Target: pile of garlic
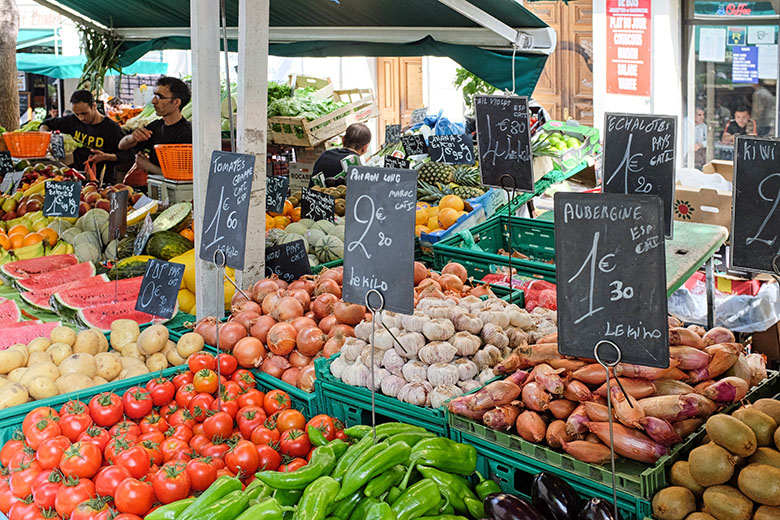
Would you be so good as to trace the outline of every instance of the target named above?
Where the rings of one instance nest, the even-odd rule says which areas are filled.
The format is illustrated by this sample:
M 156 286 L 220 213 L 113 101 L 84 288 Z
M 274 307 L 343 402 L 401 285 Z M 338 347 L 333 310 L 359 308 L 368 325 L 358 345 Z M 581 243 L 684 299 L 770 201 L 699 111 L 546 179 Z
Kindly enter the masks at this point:
M 514 348 L 536 343 L 538 339 L 557 331 L 556 313 L 539 307 L 530 313 L 519 307 L 497 298 L 482 300 L 471 295 L 456 301 L 448 299 L 424 298 L 419 302 L 413 315 L 404 315 L 385 311 L 382 315 L 382 322 L 392 335 L 377 323 L 373 339 L 374 375 L 374 389 L 384 394 L 410 404 L 438 408 L 451 398 L 467 393 L 482 386 L 494 377 L 492 368 L 510 354 Z M 330 368 L 332 374 L 348 385 L 371 388 L 372 322 L 363 321 L 355 327 L 356 337 L 347 339 Z

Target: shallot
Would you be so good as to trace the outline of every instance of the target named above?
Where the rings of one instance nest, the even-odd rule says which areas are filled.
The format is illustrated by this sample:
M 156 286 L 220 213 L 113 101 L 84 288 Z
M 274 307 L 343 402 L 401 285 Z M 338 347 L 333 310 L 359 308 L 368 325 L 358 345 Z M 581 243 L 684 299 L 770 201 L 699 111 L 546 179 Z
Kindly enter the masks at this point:
M 547 426 L 542 416 L 534 411 L 526 410 L 520 414 L 517 418 L 515 426 L 519 435 L 528 442 L 538 443 L 542 441 L 545 437 Z
M 497 407 L 487 411 L 483 417 L 483 423 L 490 428 L 501 431 L 506 431 L 515 425 L 517 418 L 520 413 L 520 409 L 516 406 L 510 404 Z
M 668 453 L 668 448 L 655 442 L 646 435 L 636 430 L 624 426 L 620 424 L 612 424 L 615 452 L 627 458 L 640 462 L 649 464 L 653 464 L 660 458 Z M 586 425 L 590 431 L 596 434 L 603 443 L 608 444 L 610 441 L 610 424 L 603 422 L 591 422 Z

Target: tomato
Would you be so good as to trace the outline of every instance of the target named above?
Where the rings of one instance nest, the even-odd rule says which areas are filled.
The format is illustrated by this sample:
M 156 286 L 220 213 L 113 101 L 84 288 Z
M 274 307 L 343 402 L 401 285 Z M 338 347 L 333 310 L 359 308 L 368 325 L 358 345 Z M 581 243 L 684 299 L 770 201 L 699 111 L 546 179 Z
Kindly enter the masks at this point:
M 239 384 L 234 381 L 228 380 L 222 385 L 222 389 L 223 393 L 229 396 L 234 399 L 237 399 L 240 394 L 244 391 Z
M 109 430 L 109 434 L 113 437 L 116 437 L 124 435 L 128 437 L 138 437 L 141 433 L 141 428 L 137 423 L 123 419 L 122 421 L 117 423 Z
M 203 423 L 198 423 L 192 428 L 193 434 L 194 435 L 204 435 Z
M 218 478 L 222 476 L 236 477 L 236 475 L 230 471 L 230 470 L 225 467 L 217 470 L 217 476 Z
M 110 509 L 108 503 L 101 499 L 95 498 L 78 504 L 74 509 L 70 517 L 70 520 L 107 520 L 109 515 Z
M 62 434 L 62 431 L 58 423 L 51 419 L 44 418 L 35 423 L 30 425 L 24 433 L 26 442 L 33 450 L 37 450 L 39 446 L 44 440 L 58 436 Z
M 129 470 L 123 466 L 117 465 L 110 465 L 102 468 L 100 470 L 94 478 L 94 483 L 97 494 L 101 496 L 113 496 L 116 488 L 120 482 L 127 478 L 131 478 L 132 476 Z
M 141 441 L 139 445 L 145 449 L 149 455 L 152 466 L 159 465 L 163 464 L 163 458 L 161 450 L 159 446 L 164 441 L 164 437 L 160 442 L 155 442 L 148 440 Z
M 64 436 L 60 435 L 43 441 L 40 445 L 36 453 L 36 460 L 43 469 L 52 469 L 57 467 L 65 450 L 69 449 L 71 442 Z
M 59 421 L 59 425 L 64 436 L 71 442 L 77 442 L 80 435 L 90 427 L 93 423 L 92 418 L 86 410 L 84 413 L 62 415 Z
M 172 381 L 176 389 L 177 389 L 188 384 L 191 384 L 193 380 L 193 376 L 192 372 L 188 371 L 179 374 L 175 376 Z
M 167 438 L 159 447 L 162 454 L 164 463 L 165 462 L 172 460 L 176 454 L 176 453 L 188 450 L 189 446 L 186 442 L 178 438 Z
M 213 440 L 217 438 L 225 439 L 231 436 L 233 432 L 233 420 L 227 412 L 218 412 L 205 419 L 203 423 L 204 435 L 209 439 Z
M 224 443 L 220 443 L 216 444 L 209 442 L 201 449 L 201 455 L 205 457 L 212 457 L 212 459 L 222 459 L 226 453 L 230 448 L 229 444 Z
M 329 416 L 325 414 L 321 414 L 315 416 L 310 419 L 305 428 L 301 428 L 308 433 L 308 427 L 311 426 L 319 430 L 328 441 L 333 441 L 336 437 L 336 430 L 333 419 Z
M 145 441 L 150 441 L 158 445 L 164 441 L 166 437 L 162 432 L 155 430 L 142 434 L 138 439 L 137 443 L 142 443 Z
M 61 486 L 57 492 L 55 499 L 55 508 L 58 514 L 62 517 L 69 517 L 78 504 L 96 496 L 96 492 L 94 484 L 90 479 L 76 479 L 75 480 L 66 482 Z
M 208 416 L 207 414 L 214 400 L 214 399 L 209 393 L 199 393 L 189 402 L 189 411 L 191 416 L 198 422 L 203 422 Z
M 59 481 L 54 481 L 48 480 L 45 482 L 36 486 L 33 491 L 33 496 L 34 502 L 40 509 L 50 509 L 55 507 L 55 501 L 58 490 L 62 485 L 61 478 L 58 474 L 54 474 Z
M 95 424 L 105 427 L 111 427 L 122 419 L 123 411 L 123 406 L 121 398 L 113 393 L 105 392 L 93 397 L 89 404 L 90 413 Z
M 42 469 L 36 476 L 32 481 L 31 488 L 33 492 L 40 486 L 49 481 L 50 477 L 54 482 L 61 482 L 62 476 L 60 472 L 56 469 Z
M 258 453 L 258 470 L 263 471 L 276 471 L 281 463 L 282 458 L 280 453 L 266 443 L 262 445 L 257 445 L 256 449 Z
M 281 390 L 275 389 L 268 392 L 265 397 L 263 406 L 267 414 L 273 414 L 280 411 L 291 408 L 291 401 L 289 395 Z
M 59 418 L 59 413 L 54 409 L 50 407 L 38 407 L 29 412 L 25 417 L 22 424 L 22 430 L 25 434 L 30 426 L 37 423 L 42 419 L 49 419 L 54 420 Z
M 12 492 L 16 497 L 24 499 L 26 497 L 32 492 L 32 484 L 35 477 L 44 469 L 36 462 L 31 462 L 30 464 L 12 472 L 9 480 L 9 484 Z
M 309 436 L 299 429 L 291 429 L 282 433 L 280 439 L 280 452 L 291 457 L 304 457 L 309 451 L 311 447 L 308 437 Z
M 222 376 L 230 377 L 236 370 L 238 366 L 237 359 L 233 356 L 229 354 L 219 354 L 217 357 L 217 362 L 219 366 L 220 372 Z
M 239 384 L 242 389 L 248 389 L 253 388 L 257 385 L 254 377 L 252 373 L 248 370 L 244 369 L 238 369 L 231 375 L 231 380 Z
M 150 395 L 143 387 L 138 386 L 134 386 L 125 391 L 122 397 L 125 415 L 131 419 L 139 420 L 151 412 L 154 404 Z
M 246 476 L 254 474 L 257 470 L 259 463 L 259 456 L 256 448 L 249 440 L 241 440 L 225 454 L 225 461 L 226 465 L 232 472 Z
M 63 474 L 68 477 L 90 478 L 95 475 L 101 466 L 102 460 L 102 455 L 99 449 L 95 444 L 78 442 L 69 447 L 62 455 L 59 466 Z
M 216 400 L 212 403 L 211 410 L 216 411 L 220 411 L 228 413 L 230 415 L 231 419 L 235 419 L 239 409 L 239 406 L 236 399 L 224 393 L 222 393 L 220 400 Z
M 147 383 L 146 388 L 152 398 L 154 406 L 163 406 L 171 402 L 174 398 L 176 391 L 176 387 L 173 381 L 160 377 L 151 380 Z
M 114 517 L 113 520 L 143 520 L 142 517 L 133 514 L 121 513 Z
M 186 463 L 179 461 L 167 463 L 157 471 L 152 480 L 153 489 L 158 500 L 164 504 L 183 499 L 189 495 L 191 488 L 191 480 L 186 468 Z
M 169 426 L 168 425 L 167 420 L 160 415 L 154 412 L 152 412 L 144 417 L 139 423 L 140 430 L 142 434 L 154 430 L 163 433 L 167 431 Z
M 179 407 L 174 400 L 166 405 L 160 408 L 159 413 L 161 416 L 167 420 L 179 409 Z
M 106 463 L 113 464 L 117 455 L 122 451 L 128 449 L 135 441 L 131 439 L 127 439 L 126 435 L 112 438 L 107 444 L 103 452 Z
M 191 383 L 181 387 L 178 389 L 175 397 L 177 406 L 181 408 L 187 408 L 192 399 L 197 395 L 193 384 Z
M 14 455 L 23 451 L 24 449 L 24 436 L 20 430 L 16 430 L 10 440 L 4 444 L 0 450 L 0 464 L 5 467 L 9 467 L 11 459 Z
M 253 406 L 264 407 L 264 402 L 265 394 L 262 392 L 254 388 L 249 389 L 245 390 L 238 396 L 237 401 L 240 408 L 247 406 Z
M 69 401 L 62 405 L 59 412 L 61 418 L 67 415 L 75 415 L 85 413 L 89 413 L 88 406 L 83 402 L 79 400 L 74 400 Z
M 30 448 L 29 446 L 25 446 L 22 450 L 15 453 L 11 458 L 9 462 L 8 469 L 12 471 L 19 469 L 23 467 L 36 460 L 35 455 L 35 451 Z
M 110 434 L 103 428 L 93 425 L 79 436 L 78 441 L 90 443 L 97 445 L 103 453 L 106 446 L 111 439 Z
M 37 506 L 32 502 L 20 501 L 14 503 L 10 509 L 9 514 L 9 520 L 26 520 L 31 519 L 33 515 L 35 515 L 38 510 Z
M 184 424 L 180 424 L 175 426 L 169 426 L 169 429 L 165 433 L 166 437 L 170 437 L 179 438 L 188 443 L 193 436 L 193 430 L 188 426 Z
M 335 438 L 340 440 L 347 441 L 349 437 L 345 434 L 344 430 L 338 429 L 340 430 L 336 430 L 335 434 Z
M 253 431 L 259 426 L 263 424 L 266 419 L 266 415 L 264 409 L 259 406 L 244 406 L 239 411 L 236 418 L 236 422 L 241 433 L 246 439 L 250 439 Z
M 252 432 L 250 439 L 255 445 L 265 445 L 275 443 L 280 440 L 281 433 L 275 428 L 269 428 L 267 424 L 256 427 Z
M 305 430 L 306 422 L 305 418 L 302 413 L 294 409 L 288 409 L 280 412 L 280 413 L 277 419 L 277 427 L 281 433 L 282 432 L 293 429 Z
M 191 355 L 188 359 L 188 367 L 193 374 L 197 374 L 201 370 L 205 369 L 212 370 L 216 370 L 216 362 L 214 356 L 202 351 L 201 351 Z
M 200 458 L 189 460 L 186 465 L 186 471 L 190 479 L 192 491 L 203 491 L 209 487 L 216 479 L 217 469 L 211 464 Z
M 0 482 L 0 510 L 4 515 L 8 515 L 11 508 L 14 503 L 20 500 L 20 499 L 14 496 L 6 479 L 2 479 Z
M 116 509 L 122 513 L 129 513 L 144 516 L 151 508 L 155 500 L 153 487 L 151 483 L 145 482 L 132 478 L 128 478 L 121 482 L 116 488 L 114 497 Z
M 133 478 L 141 478 L 148 473 L 151 463 L 151 457 L 143 445 L 135 445 L 117 454 L 114 460 L 114 464 L 122 466 L 129 470 Z
M 286 464 L 279 466 L 278 471 L 281 472 L 292 472 L 298 469 L 307 465 L 307 461 L 301 458 L 295 458 Z
M 218 379 L 215 371 L 207 369 L 201 369 L 194 374 L 193 385 L 196 391 L 200 393 L 205 393 L 214 394 L 218 388 Z
M 185 408 L 180 408 L 169 418 L 167 420 L 170 425 L 175 427 L 179 425 L 185 425 L 192 429 L 196 423 L 189 411 Z

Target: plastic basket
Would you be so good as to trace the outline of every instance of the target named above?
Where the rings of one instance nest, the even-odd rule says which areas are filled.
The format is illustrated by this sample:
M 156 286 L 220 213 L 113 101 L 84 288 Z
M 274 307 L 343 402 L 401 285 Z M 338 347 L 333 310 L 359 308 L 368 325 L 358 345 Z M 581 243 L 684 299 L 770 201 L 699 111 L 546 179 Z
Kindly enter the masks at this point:
M 155 145 L 155 151 L 157 155 L 164 178 L 174 180 L 185 181 L 189 181 L 193 180 L 193 150 L 191 144 L 162 144 L 160 145 Z
M 13 157 L 22 158 L 37 158 L 45 156 L 51 139 L 51 132 L 4 132 L 3 137 L 8 149 Z
M 321 399 L 316 386 L 313 393 L 306 392 L 277 378 L 272 376 L 257 369 L 250 370 L 255 378 L 257 388 L 266 393 L 271 390 L 276 389 L 282 390 L 290 396 L 292 407 L 302 412 L 307 420 L 319 414 L 324 412 L 321 407 Z

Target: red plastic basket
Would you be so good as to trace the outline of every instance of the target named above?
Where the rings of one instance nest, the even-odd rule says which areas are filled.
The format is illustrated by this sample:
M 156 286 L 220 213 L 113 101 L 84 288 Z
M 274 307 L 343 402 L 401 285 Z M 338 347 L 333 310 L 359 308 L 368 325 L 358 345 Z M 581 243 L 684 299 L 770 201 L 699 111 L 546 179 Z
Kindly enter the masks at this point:
M 163 173 L 163 177 L 171 180 L 190 181 L 193 179 L 193 150 L 191 144 L 167 144 L 163 145 L 155 145 L 155 150 Z
M 36 158 L 45 156 L 50 142 L 51 136 L 51 132 L 4 132 L 3 137 L 8 149 L 13 157 L 22 158 Z

